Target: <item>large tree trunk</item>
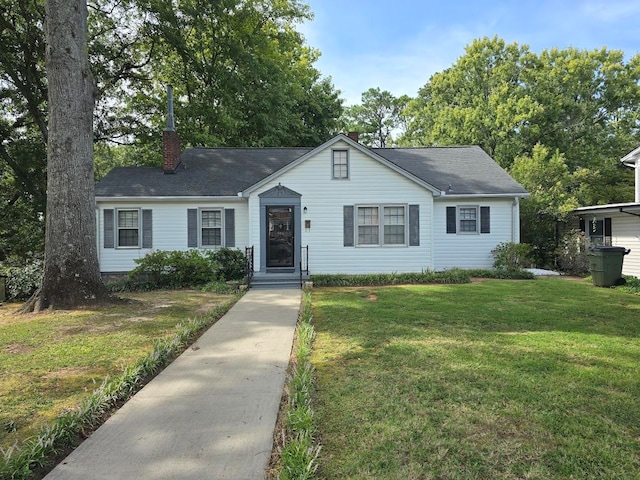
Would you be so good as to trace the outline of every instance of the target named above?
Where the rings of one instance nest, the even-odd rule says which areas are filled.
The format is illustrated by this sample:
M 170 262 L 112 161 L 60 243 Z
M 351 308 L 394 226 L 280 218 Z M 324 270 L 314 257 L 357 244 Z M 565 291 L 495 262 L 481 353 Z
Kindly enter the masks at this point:
M 41 288 L 23 308 L 37 311 L 47 308 L 64 309 L 104 302 L 111 298 L 101 279 L 97 259 L 93 162 L 93 79 L 88 62 L 86 41 L 87 21 L 86 0 L 46 0 L 46 64 L 49 100 L 48 135 L 47 199 L 44 276 Z

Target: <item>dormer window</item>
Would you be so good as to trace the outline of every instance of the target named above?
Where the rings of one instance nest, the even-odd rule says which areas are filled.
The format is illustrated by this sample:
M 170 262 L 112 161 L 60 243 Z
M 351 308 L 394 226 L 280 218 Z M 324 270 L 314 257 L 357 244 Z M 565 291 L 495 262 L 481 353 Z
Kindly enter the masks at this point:
M 339 150 L 332 150 L 332 179 L 349 179 L 349 161 L 348 150 L 344 149 Z

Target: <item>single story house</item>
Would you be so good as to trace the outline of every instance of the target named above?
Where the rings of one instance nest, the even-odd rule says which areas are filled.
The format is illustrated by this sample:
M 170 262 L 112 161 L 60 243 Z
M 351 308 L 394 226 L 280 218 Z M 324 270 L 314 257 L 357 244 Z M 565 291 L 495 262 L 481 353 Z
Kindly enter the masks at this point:
M 253 247 L 255 272 L 299 272 L 302 263 L 313 273 L 386 273 L 459 268 L 489 268 L 493 265 L 492 249 L 502 242 L 519 242 L 519 200 L 529 194 L 478 146 L 411 148 L 368 148 L 358 142 L 356 134 L 339 134 L 319 146 L 304 148 L 187 148 L 181 152 L 180 139 L 174 129 L 170 106 L 169 124 L 163 135 L 164 167 L 116 167 L 96 185 L 99 263 L 102 274 L 120 274 L 135 268 L 134 260 L 154 250 L 173 250 Z
M 622 274 L 640 278 L 640 167 L 639 163 L 640 155 L 640 146 L 620 160 L 624 165 L 635 169 L 635 197 L 633 203 L 621 203 L 589 206 L 577 208 L 574 212 L 579 218 L 580 228 L 584 232 L 588 245 L 595 246 L 620 246 L 630 250 L 629 254 L 624 257 Z

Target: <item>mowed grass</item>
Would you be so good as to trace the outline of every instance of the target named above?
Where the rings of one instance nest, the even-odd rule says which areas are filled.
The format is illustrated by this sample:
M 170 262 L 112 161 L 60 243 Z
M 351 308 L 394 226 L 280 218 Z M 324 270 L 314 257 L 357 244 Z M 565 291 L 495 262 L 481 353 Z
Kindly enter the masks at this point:
M 67 410 L 75 408 L 108 376 L 115 376 L 151 351 L 155 340 L 175 335 L 176 325 L 188 319 L 203 316 L 222 303 L 231 299 L 234 295 L 221 295 L 190 290 L 178 290 L 123 294 L 131 303 L 95 310 L 62 311 L 37 315 L 15 315 L 18 304 L 0 306 L 0 447 L 6 450 L 14 445 L 20 446 L 25 439 L 38 433 L 39 429 Z
M 312 294 L 313 320 L 317 334 L 311 359 L 317 371 L 317 386 L 314 401 L 320 450 L 318 477 L 332 479 L 640 479 L 640 297 L 610 289 L 594 288 L 590 283 L 561 279 L 539 279 L 531 281 L 490 280 L 466 285 L 315 289 Z

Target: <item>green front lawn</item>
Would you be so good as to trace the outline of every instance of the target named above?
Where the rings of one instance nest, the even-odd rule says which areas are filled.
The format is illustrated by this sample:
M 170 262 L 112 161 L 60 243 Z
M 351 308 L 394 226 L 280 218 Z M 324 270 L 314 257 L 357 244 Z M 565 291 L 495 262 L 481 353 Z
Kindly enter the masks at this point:
M 177 325 L 189 319 L 207 315 L 218 306 L 232 299 L 234 295 L 221 295 L 191 290 L 176 290 L 124 294 L 132 303 L 92 310 L 56 311 L 33 315 L 15 315 L 18 304 L 6 304 L 0 308 L 0 448 L 6 451 L 15 445 L 19 447 L 26 438 L 33 436 L 63 413 L 76 408 L 100 385 L 107 376 L 113 378 L 148 354 L 157 340 L 174 336 Z
M 314 405 L 320 445 L 318 476 L 329 479 L 640 479 L 640 297 L 614 290 L 593 287 L 589 283 L 558 278 L 527 281 L 490 280 L 465 285 L 314 289 L 312 296 L 313 320 L 317 334 L 312 359 L 317 375 Z

